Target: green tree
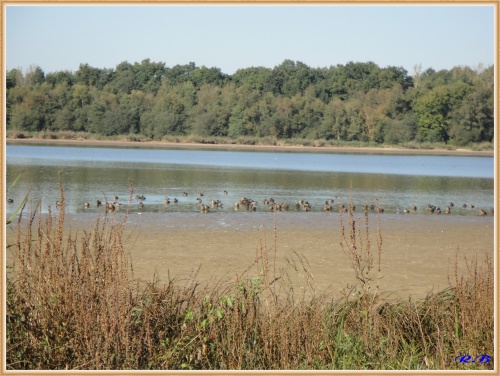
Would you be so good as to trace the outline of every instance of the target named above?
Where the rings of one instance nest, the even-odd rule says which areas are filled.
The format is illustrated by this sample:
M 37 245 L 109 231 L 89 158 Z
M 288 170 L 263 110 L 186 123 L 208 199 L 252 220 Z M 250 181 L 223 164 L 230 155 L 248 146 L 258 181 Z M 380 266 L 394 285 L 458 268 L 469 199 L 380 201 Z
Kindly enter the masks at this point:
M 417 99 L 413 107 L 418 117 L 418 129 L 417 136 L 420 141 L 442 142 L 448 140 L 448 129 L 449 125 L 448 114 L 450 107 L 450 94 L 447 88 L 443 86 L 439 86 L 428 93 Z

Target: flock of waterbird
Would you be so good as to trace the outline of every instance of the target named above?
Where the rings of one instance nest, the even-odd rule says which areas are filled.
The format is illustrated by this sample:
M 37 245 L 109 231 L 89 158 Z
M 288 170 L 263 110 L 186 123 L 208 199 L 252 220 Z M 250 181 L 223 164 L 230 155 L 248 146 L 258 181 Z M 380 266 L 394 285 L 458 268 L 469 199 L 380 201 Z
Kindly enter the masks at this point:
M 263 207 L 271 212 L 277 211 L 284 212 L 291 210 L 308 212 L 312 211 L 312 206 L 308 201 L 301 199 L 291 206 L 286 202 L 277 202 L 272 198 L 265 198 L 262 203 Z M 217 210 L 223 208 L 223 203 L 219 200 L 212 199 L 205 203 L 203 202 L 204 194 L 199 192 L 196 200 L 200 213 L 208 213 L 213 209 Z M 322 206 L 322 211 L 327 212 L 336 211 L 343 212 L 356 211 L 356 206 L 352 204 L 348 206 L 341 203 L 335 205 L 335 199 L 327 199 Z M 260 206 L 257 201 L 247 197 L 243 197 L 234 203 L 234 210 L 257 211 Z M 118 196 L 114 196 L 112 202 L 96 200 L 96 206 L 99 208 L 104 208 L 110 212 L 121 209 L 119 208 L 123 205 L 118 202 Z M 426 207 L 429 214 L 450 214 L 455 206 L 454 202 L 451 202 L 443 208 L 430 204 Z M 369 211 L 379 213 L 383 213 L 387 210 L 377 205 L 369 205 L 366 204 L 362 206 L 364 211 Z M 136 195 L 134 200 L 139 201 L 138 207 L 140 212 L 144 210 L 146 197 L 143 195 Z M 397 206 L 396 214 L 405 213 L 417 212 L 417 207 L 413 205 L 410 207 L 401 209 Z M 171 199 L 168 195 L 165 198 L 165 205 L 176 204 L 180 201 L 176 198 Z M 462 209 L 475 209 L 474 204 L 462 204 Z M 488 215 L 488 212 L 481 208 L 477 212 L 482 216 Z M 85 209 L 89 209 L 92 207 L 87 200 L 84 205 Z M 7 197 L 7 204 L 13 204 L 14 200 Z M 62 203 L 57 201 L 55 206 L 60 207 Z M 186 191 L 181 194 L 187 198 L 188 194 Z M 223 193 L 225 197 L 229 193 L 224 190 Z M 491 208 L 491 215 L 495 211 Z

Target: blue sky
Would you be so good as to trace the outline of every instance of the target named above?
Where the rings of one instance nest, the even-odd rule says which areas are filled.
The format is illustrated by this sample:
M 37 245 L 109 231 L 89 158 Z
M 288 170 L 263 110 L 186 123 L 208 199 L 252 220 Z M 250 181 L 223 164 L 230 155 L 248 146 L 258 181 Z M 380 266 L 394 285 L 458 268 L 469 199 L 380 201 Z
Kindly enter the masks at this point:
M 25 70 L 32 64 L 40 66 L 46 73 L 63 70 L 76 71 L 82 62 L 100 68 L 114 68 L 123 61 L 133 63 L 148 58 L 155 62 L 164 62 L 168 67 L 193 62 L 198 66 L 217 67 L 227 74 L 233 74 L 237 69 L 258 66 L 272 68 L 286 59 L 300 61 L 312 67 L 328 67 L 332 65 L 372 61 L 381 67 L 392 66 L 404 67 L 411 74 L 416 63 L 424 68 L 447 69 L 460 65 L 475 67 L 479 64 L 490 65 L 494 63 L 495 43 L 494 6 L 455 6 L 331 5 L 274 6 L 268 5 L 204 6 L 200 5 L 128 6 L 121 5 L 85 6 L 6 6 L 6 70 L 17 68 Z

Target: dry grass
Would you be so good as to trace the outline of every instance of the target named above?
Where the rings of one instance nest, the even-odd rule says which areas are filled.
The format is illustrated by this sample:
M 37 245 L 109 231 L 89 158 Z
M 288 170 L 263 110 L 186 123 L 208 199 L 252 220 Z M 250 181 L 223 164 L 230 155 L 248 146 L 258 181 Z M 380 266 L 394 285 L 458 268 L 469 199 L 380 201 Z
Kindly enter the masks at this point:
M 449 275 L 450 287 L 438 293 L 431 293 L 422 301 L 394 301 L 377 288 L 381 274 L 382 240 L 380 226 L 373 235 L 369 230 L 369 217 L 366 211 L 357 219 L 351 202 L 347 215 L 347 230 L 341 214 L 343 240 L 341 245 L 359 283 L 347 287 L 344 295 L 337 297 L 327 293 L 316 293 L 306 257 L 295 253 L 287 259 L 285 268 L 276 270 L 279 241 L 276 211 L 273 238 L 269 245 L 263 234 L 257 241 L 255 263 L 230 282 L 215 281 L 201 286 L 194 275 L 186 282 L 173 278 L 163 285 L 155 278 L 146 285 L 140 285 L 134 280 L 131 262 L 122 239 L 126 218 L 118 223 L 112 214 L 103 212 L 89 231 L 63 238 L 64 218 L 64 196 L 61 185 L 61 205 L 56 216 L 51 212 L 43 218 L 36 209 L 28 217 L 23 213 L 19 218 L 13 265 L 7 280 L 7 369 L 53 370 L 58 369 L 204 369 L 208 370 L 334 369 L 494 369 L 493 361 L 472 365 L 455 362 L 455 357 L 461 354 L 493 354 L 493 266 L 490 257 L 482 263 L 475 257 L 466 261 L 467 273 L 461 276 L 457 259 Z M 292 283 L 294 273 L 303 277 L 301 286 Z

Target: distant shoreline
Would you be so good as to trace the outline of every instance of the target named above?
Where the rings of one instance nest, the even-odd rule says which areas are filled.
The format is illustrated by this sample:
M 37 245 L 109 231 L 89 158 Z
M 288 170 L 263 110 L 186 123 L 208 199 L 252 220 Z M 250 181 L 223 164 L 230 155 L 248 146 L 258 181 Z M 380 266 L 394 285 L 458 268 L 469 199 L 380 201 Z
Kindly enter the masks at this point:
M 239 150 L 243 151 L 247 150 L 260 151 L 284 151 L 328 153 L 355 153 L 380 154 L 432 155 L 473 156 L 494 157 L 494 151 L 475 151 L 467 149 L 445 150 L 447 149 L 414 149 L 391 147 L 356 147 L 314 146 L 288 145 L 284 146 L 278 145 L 253 145 L 231 144 L 213 144 L 152 141 L 141 141 L 103 140 L 84 140 L 50 139 L 28 139 L 6 138 L 7 145 L 31 145 L 35 144 L 39 145 L 80 146 L 88 147 L 97 146 L 150 148 L 181 149 L 208 149 Z

